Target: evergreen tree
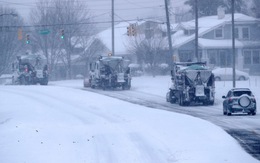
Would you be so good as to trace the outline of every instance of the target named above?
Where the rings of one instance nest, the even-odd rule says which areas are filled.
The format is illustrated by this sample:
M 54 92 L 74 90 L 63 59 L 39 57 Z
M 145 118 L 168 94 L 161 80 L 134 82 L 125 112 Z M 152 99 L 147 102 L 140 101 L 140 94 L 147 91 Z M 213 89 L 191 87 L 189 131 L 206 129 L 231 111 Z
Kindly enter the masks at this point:
M 259 11 L 260 5 L 260 0 L 253 0 L 253 4 L 251 5 L 254 7 L 251 8 L 254 16 L 257 16 L 255 17 L 260 18 L 260 9 Z
M 217 13 L 217 8 L 220 6 L 224 6 L 224 4 L 223 0 L 197 0 L 198 4 L 197 3 L 198 9 L 199 17 L 204 16 L 216 15 Z M 187 5 L 191 6 L 191 11 L 189 12 L 194 13 L 195 13 L 195 0 L 188 0 L 184 3 Z
M 235 12 L 242 13 L 246 13 L 246 9 L 247 11 L 246 6 L 247 8 L 245 1 L 248 1 L 246 0 L 234 0 L 234 2 Z M 226 10 L 227 13 L 231 13 L 232 11 L 232 0 L 224 0 L 224 2 Z
M 217 15 L 217 9 L 218 7 L 222 7 L 226 8 L 226 13 L 231 13 L 232 6 L 231 5 L 232 0 L 197 0 L 198 4 L 197 3 L 198 7 L 199 17 L 204 16 Z M 245 13 L 246 9 L 245 0 L 235 0 L 235 12 Z M 195 0 L 188 0 L 184 3 L 187 5 L 191 6 L 191 10 L 190 12 L 194 13 L 195 9 Z M 256 0 L 254 1 L 258 1 L 260 0 Z

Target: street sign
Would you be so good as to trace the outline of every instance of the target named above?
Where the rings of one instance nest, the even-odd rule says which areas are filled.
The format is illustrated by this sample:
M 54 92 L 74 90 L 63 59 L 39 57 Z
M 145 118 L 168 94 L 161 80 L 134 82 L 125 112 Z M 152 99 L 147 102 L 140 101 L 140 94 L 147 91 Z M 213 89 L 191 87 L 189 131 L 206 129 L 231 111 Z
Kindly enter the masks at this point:
M 46 35 L 50 33 L 50 30 L 46 29 L 43 29 L 39 31 L 39 34 Z

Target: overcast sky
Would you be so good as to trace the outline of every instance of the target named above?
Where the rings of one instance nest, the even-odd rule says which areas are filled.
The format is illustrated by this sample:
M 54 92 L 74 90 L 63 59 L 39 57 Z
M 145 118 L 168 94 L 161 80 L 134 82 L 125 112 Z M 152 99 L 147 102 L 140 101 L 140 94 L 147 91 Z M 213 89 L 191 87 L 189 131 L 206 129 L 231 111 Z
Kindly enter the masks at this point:
M 115 12 L 115 19 L 120 20 L 125 20 L 139 18 L 152 18 L 157 17 L 155 18 L 165 17 L 164 4 L 164 0 L 114 0 L 115 8 L 114 6 Z M 87 5 L 88 5 L 91 12 L 91 15 L 98 21 L 104 19 L 108 19 L 108 17 L 111 17 L 111 0 L 86 0 Z M 31 9 L 35 8 L 35 3 L 39 0 L 0 0 L 0 5 L 2 5 L 16 8 L 19 13 L 26 19 L 24 20 L 29 20 L 28 16 Z M 172 4 L 176 7 L 182 7 L 185 0 L 171 0 Z

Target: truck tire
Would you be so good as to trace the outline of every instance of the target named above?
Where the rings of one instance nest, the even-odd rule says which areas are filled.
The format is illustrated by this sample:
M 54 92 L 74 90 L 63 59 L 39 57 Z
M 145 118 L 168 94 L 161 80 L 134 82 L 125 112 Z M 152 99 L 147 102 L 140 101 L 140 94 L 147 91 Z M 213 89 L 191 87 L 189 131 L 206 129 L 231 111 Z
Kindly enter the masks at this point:
M 183 95 L 184 94 L 180 94 L 179 99 L 179 104 L 180 106 L 184 106 Z
M 212 101 L 211 102 L 210 100 L 209 105 L 214 105 L 214 100 Z
M 40 82 L 40 85 L 48 85 L 48 78 L 46 78 L 44 79 Z
M 29 85 L 29 80 L 26 76 L 22 75 L 20 78 L 20 84 L 23 85 Z

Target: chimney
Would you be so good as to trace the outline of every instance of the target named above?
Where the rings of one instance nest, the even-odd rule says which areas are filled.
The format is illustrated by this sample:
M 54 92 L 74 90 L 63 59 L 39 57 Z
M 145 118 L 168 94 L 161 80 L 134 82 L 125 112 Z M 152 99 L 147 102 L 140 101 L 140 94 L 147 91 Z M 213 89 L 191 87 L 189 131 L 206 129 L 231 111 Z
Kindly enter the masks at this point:
M 220 8 L 219 6 L 217 10 L 218 18 L 219 19 L 223 19 L 225 16 L 225 8 L 224 8 L 220 6 Z

